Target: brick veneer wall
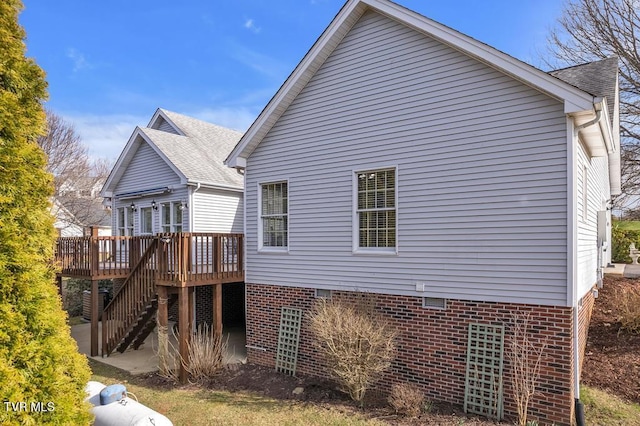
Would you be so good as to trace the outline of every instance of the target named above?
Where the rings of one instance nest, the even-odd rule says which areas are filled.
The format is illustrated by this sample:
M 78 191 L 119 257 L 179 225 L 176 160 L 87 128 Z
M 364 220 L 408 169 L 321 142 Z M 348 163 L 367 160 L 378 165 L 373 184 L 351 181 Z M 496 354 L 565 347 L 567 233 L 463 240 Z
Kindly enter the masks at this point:
M 573 416 L 572 308 L 506 303 L 476 302 L 449 299 L 445 310 L 423 308 L 421 297 L 386 295 L 376 295 L 378 310 L 391 319 L 398 331 L 398 354 L 389 371 L 382 378 L 378 386 L 388 390 L 393 383 L 410 382 L 419 384 L 430 399 L 458 404 L 463 404 L 468 324 L 473 322 L 509 325 L 513 312 L 530 313 L 531 340 L 539 344 L 545 340 L 547 345 L 542 363 L 540 381 L 530 408 L 530 419 L 536 419 L 543 423 L 570 424 Z M 316 300 L 314 289 L 254 284 L 247 283 L 246 288 L 248 362 L 274 367 L 281 306 L 300 307 L 307 312 Z M 321 361 L 311 344 L 307 321 L 304 320 L 301 331 L 297 373 L 319 376 L 327 376 Z M 505 412 L 506 416 L 516 416 L 516 408 L 510 393 L 510 365 L 505 352 L 504 382 Z M 581 334 L 585 335 L 593 299 L 586 295 L 580 315 Z M 333 295 L 349 295 L 345 291 Z M 505 342 L 510 334 L 507 327 Z

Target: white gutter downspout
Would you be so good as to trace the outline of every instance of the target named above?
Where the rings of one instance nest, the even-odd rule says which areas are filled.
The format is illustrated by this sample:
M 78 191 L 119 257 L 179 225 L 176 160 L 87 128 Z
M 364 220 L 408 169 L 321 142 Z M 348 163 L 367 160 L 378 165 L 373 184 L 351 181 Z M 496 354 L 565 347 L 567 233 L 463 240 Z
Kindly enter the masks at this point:
M 583 403 L 580 400 L 580 356 L 579 299 L 578 294 L 577 271 L 573 264 L 577 262 L 577 228 L 578 227 L 574 227 L 577 207 L 575 207 L 577 194 L 575 169 L 576 165 L 576 151 L 577 139 L 579 131 L 587 127 L 597 124 L 601 121 L 603 115 L 602 110 L 602 100 L 598 99 L 594 99 L 594 108 L 596 115 L 594 119 L 580 125 L 573 127 L 571 151 L 571 183 L 572 187 L 571 208 L 569 212 L 571 219 L 572 228 L 576 228 L 571 230 L 571 273 L 570 278 L 572 282 L 572 298 L 571 302 L 573 309 L 573 319 L 574 375 L 574 379 L 575 419 L 577 426 L 585 426 Z
M 189 212 L 189 228 L 191 232 L 195 232 L 194 225 L 194 194 L 200 189 L 201 185 L 198 181 L 195 187 L 189 186 L 190 189 L 189 194 L 189 202 L 188 200 L 189 206 L 188 210 Z M 193 324 L 197 324 L 197 320 L 196 313 L 197 312 L 196 305 L 196 294 L 194 294 L 193 301 L 193 307 L 192 305 L 193 313 L 193 319 L 192 317 Z M 194 291 L 197 292 L 197 289 Z
M 189 202 L 188 200 L 189 206 L 189 225 L 190 232 L 196 232 L 196 231 L 194 227 L 194 197 L 195 193 L 199 190 L 201 186 L 201 182 L 197 182 L 194 188 L 191 186 L 189 187 L 193 189 L 189 191 Z

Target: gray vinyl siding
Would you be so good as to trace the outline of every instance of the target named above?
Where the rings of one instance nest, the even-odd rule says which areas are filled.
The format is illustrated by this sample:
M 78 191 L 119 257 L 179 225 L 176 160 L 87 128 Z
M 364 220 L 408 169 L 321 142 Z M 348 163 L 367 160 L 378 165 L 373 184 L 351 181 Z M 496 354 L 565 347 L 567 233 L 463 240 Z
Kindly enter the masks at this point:
M 159 207 L 160 203 L 188 201 L 188 192 L 186 186 L 177 187 L 180 183 L 180 178 L 173 170 L 145 141 L 141 143 L 116 186 L 114 200 L 112 208 L 112 225 L 114 230 L 114 235 L 117 235 L 117 209 L 121 207 L 129 207 L 132 202 L 138 207 L 138 211 L 134 213 L 134 235 L 140 235 L 140 208 L 149 207 L 154 199 Z M 169 193 L 139 198 L 121 200 L 116 196 L 119 194 L 165 187 L 176 187 Z M 154 233 L 160 232 L 160 209 L 152 212 L 153 229 Z M 186 211 L 183 215 L 183 231 L 189 231 L 189 215 Z
M 153 127 L 154 128 L 158 130 L 174 134 L 179 134 L 172 125 L 167 122 L 164 118 L 160 117 L 157 121 Z
M 247 282 L 475 300 L 565 305 L 567 297 L 567 184 L 566 123 L 562 103 L 438 42 L 381 15 L 369 11 L 358 21 L 248 159 L 246 179 L 247 221 Z M 398 255 L 361 256 L 352 252 L 352 171 L 397 166 L 398 204 Z M 289 253 L 259 253 L 257 245 L 258 220 L 257 191 L 260 183 L 289 180 Z M 416 283 L 425 283 L 425 292 L 416 292 Z
M 237 192 L 216 190 L 207 188 L 201 188 L 193 194 L 194 216 L 193 232 L 200 232 L 231 233 L 243 233 L 243 208 L 242 204 L 243 194 Z
M 146 142 L 142 142 L 122 176 L 118 182 L 114 192 L 116 194 L 155 188 L 172 185 L 180 184 L 180 178 L 171 168 Z
M 578 144 L 577 154 L 577 163 L 578 167 L 577 174 L 577 241 L 578 297 L 581 297 L 595 285 L 597 280 L 598 257 L 597 240 L 597 218 L 598 212 L 606 209 L 606 201 L 610 199 L 610 195 L 608 183 L 608 157 L 596 157 L 590 158 L 581 144 Z M 611 240 L 609 236 L 602 264 L 606 265 L 610 261 L 611 251 Z M 584 215 L 584 199 L 583 195 L 584 187 L 583 181 L 586 177 L 587 198 L 586 219 Z M 584 175 L 583 166 L 586 166 L 586 176 Z

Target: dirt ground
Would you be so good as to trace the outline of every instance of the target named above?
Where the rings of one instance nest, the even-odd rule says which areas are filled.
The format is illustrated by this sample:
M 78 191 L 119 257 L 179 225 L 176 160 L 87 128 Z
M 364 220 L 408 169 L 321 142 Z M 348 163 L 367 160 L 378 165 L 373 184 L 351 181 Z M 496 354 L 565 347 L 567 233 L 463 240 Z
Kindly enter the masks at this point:
M 595 303 L 590 326 L 582 375 L 582 383 L 601 389 L 632 402 L 640 403 L 640 335 L 634 334 L 621 330 L 618 311 L 618 295 L 628 287 L 640 287 L 640 279 L 632 279 L 606 275 L 603 288 L 599 290 L 599 296 Z
M 298 403 L 333 407 L 347 413 L 361 413 L 367 417 L 382 420 L 391 425 L 448 425 L 485 426 L 497 424 L 484 419 L 467 417 L 460 407 L 443 404 L 434 404 L 430 413 L 424 413 L 418 418 L 411 419 L 395 414 L 381 394 L 371 391 L 365 399 L 365 410 L 361 409 L 343 393 L 337 390 L 335 384 L 327 380 L 305 376 L 293 377 L 278 373 L 271 368 L 252 365 L 238 365 L 231 369 L 226 369 L 213 381 L 205 386 L 211 389 L 234 391 L 248 391 L 276 399 L 296 401 Z M 621 277 L 607 276 L 595 304 L 590 327 L 582 378 L 584 384 L 604 390 L 630 401 L 640 402 L 640 336 L 621 331 L 616 311 L 616 297 L 626 286 L 640 286 L 640 280 L 626 279 Z M 157 387 L 174 387 L 174 384 L 152 373 L 146 377 L 146 381 Z M 297 396 L 294 392 L 295 388 L 302 388 L 303 392 Z

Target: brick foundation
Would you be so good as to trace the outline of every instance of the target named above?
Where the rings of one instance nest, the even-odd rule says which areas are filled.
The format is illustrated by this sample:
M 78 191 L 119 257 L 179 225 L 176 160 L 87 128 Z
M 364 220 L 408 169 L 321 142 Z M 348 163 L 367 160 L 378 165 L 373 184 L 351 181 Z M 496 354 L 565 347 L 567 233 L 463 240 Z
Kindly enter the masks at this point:
M 572 309 L 567 307 L 447 300 L 445 310 L 423 308 L 421 297 L 387 295 L 379 294 L 377 298 L 377 309 L 392 320 L 399 333 L 397 357 L 378 385 L 382 390 L 389 389 L 393 383 L 410 382 L 420 385 L 428 397 L 434 400 L 463 405 L 468 324 L 473 322 L 509 325 L 513 311 L 529 312 L 534 343 L 546 340 L 547 346 L 542 364 L 539 385 L 530 407 L 530 419 L 536 419 L 543 424 L 570 424 L 573 414 Z M 247 312 L 247 340 L 249 362 L 274 367 L 281 306 L 310 309 L 316 299 L 314 289 L 266 285 L 246 284 Z M 326 377 L 322 362 L 312 347 L 307 324 L 304 320 L 301 331 L 297 373 Z M 517 414 L 511 395 L 510 366 L 505 353 L 504 401 L 505 415 L 511 418 Z M 584 351 L 584 344 L 594 297 L 590 293 L 583 299 L 580 317 L 581 351 Z M 349 295 L 346 291 L 334 295 Z M 510 331 L 507 327 L 506 339 Z

